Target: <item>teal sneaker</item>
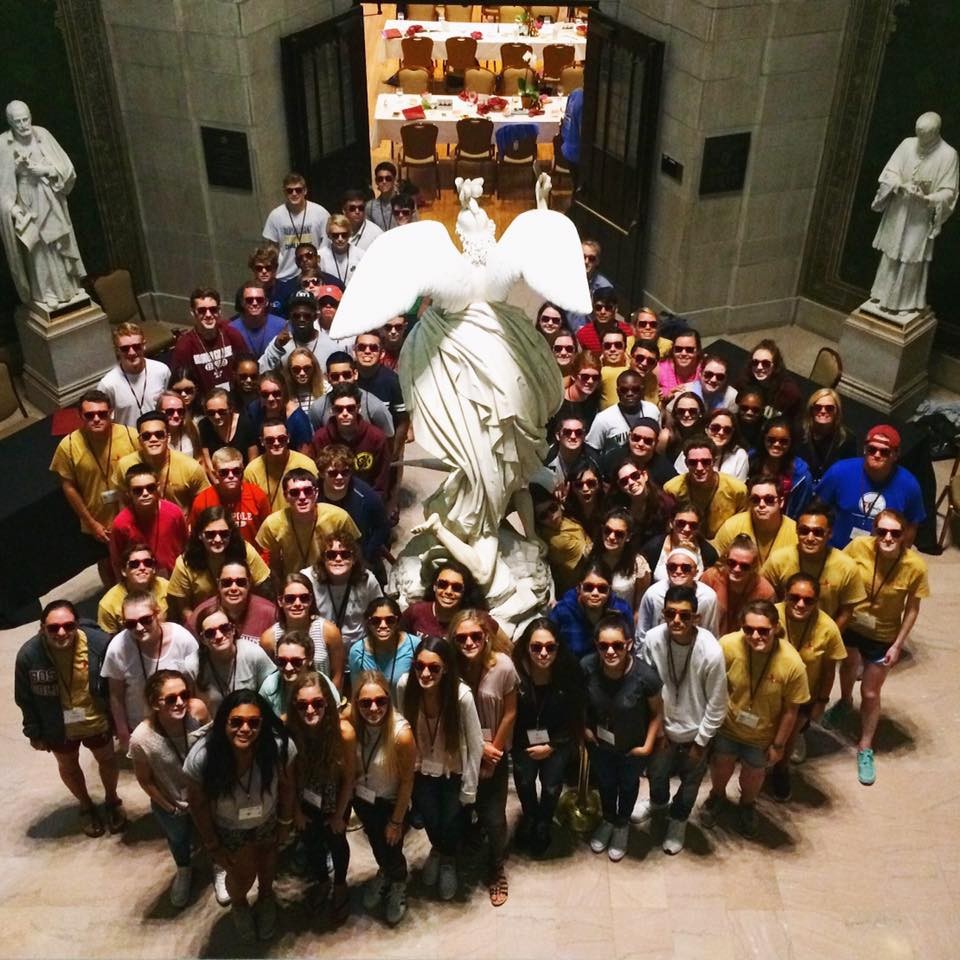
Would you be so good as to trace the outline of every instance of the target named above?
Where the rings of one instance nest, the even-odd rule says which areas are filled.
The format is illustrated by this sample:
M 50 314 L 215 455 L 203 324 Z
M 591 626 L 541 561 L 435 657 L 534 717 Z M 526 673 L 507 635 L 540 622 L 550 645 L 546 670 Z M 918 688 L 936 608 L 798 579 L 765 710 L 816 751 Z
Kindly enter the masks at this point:
M 858 777 L 861 784 L 866 785 L 871 785 L 875 783 L 876 777 L 876 772 L 874 756 L 874 750 L 868 749 L 859 750 L 857 755 Z

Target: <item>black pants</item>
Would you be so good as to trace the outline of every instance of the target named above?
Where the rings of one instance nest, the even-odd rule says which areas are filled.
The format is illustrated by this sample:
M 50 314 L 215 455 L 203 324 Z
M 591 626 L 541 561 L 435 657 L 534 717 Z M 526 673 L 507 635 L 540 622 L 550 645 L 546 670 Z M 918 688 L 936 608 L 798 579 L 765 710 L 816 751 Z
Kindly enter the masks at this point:
M 418 772 L 415 776 L 412 802 L 422 818 L 425 829 L 432 845 L 441 856 L 453 857 L 458 853 L 462 839 L 464 823 L 463 808 L 460 801 L 461 777 L 458 773 L 447 777 L 426 776 Z
M 475 808 L 480 827 L 486 832 L 490 848 L 491 865 L 495 867 L 500 865 L 505 858 L 508 839 L 506 814 L 505 810 L 508 790 L 508 757 L 503 756 L 489 779 L 479 779 Z
M 604 820 L 617 826 L 629 825 L 629 818 L 638 798 L 639 792 L 639 782 L 646 765 L 646 757 L 637 757 L 611 750 L 602 749 L 595 745 L 591 745 L 590 752 L 591 768 L 599 791 L 603 816 Z
M 328 852 L 332 860 L 334 869 L 334 883 L 345 885 L 350 858 L 350 850 L 346 835 L 333 832 L 327 825 L 325 815 L 305 803 L 304 810 L 308 821 L 303 836 L 303 841 L 307 854 L 309 866 L 317 879 L 325 880 L 327 876 L 326 862 Z
M 564 774 L 572 753 L 572 743 L 556 745 L 552 754 L 544 760 L 535 760 L 529 757 L 525 748 L 515 747 L 512 752 L 514 783 L 524 816 L 536 823 L 551 824 L 564 784 Z M 540 782 L 540 793 L 538 798 L 537 783 L 538 778 Z
M 392 818 L 395 805 L 394 801 L 378 798 L 372 803 L 356 798 L 352 801 L 354 809 L 361 822 L 378 866 L 390 882 L 401 882 L 407 878 L 407 864 L 403 851 L 403 837 L 394 845 L 387 843 L 385 834 L 389 822 Z

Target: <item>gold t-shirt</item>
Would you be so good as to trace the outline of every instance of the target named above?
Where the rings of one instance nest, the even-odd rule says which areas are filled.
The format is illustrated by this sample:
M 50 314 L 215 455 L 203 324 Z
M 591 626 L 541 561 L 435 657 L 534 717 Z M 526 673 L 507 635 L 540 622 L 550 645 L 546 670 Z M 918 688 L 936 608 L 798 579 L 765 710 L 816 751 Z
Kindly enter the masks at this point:
M 705 527 L 701 532 L 708 539 L 713 540 L 723 523 L 731 517 L 747 509 L 749 500 L 746 486 L 734 477 L 723 473 L 717 473 L 718 484 L 712 493 L 701 493 L 690 481 L 687 473 L 671 478 L 664 486 L 664 490 L 678 500 L 689 499 L 702 510 L 707 512 Z
M 159 498 L 175 502 L 187 515 L 195 497 L 210 485 L 204 469 L 196 460 L 175 450 L 170 450 L 168 464 L 158 473 Z M 142 462 L 146 463 L 139 451 L 125 456 L 117 465 L 112 483 L 119 489 L 126 490 L 125 474 L 130 467 Z
M 122 618 L 122 605 L 128 591 L 124 583 L 118 583 L 109 589 L 100 601 L 98 608 L 98 624 L 103 631 L 112 635 L 118 633 L 122 628 L 120 622 Z M 161 577 L 155 577 L 150 593 L 156 600 L 159 606 L 161 619 L 165 621 L 167 613 L 166 595 L 169 581 Z
M 830 548 L 825 561 L 812 561 L 805 557 L 801 558 L 798 547 L 794 545 L 773 551 L 760 572 L 773 585 L 779 597 L 783 597 L 787 580 L 795 573 L 801 571 L 819 579 L 820 585 L 819 608 L 830 617 L 835 618 L 841 606 L 859 603 L 867 596 L 857 564 L 841 550 Z
M 83 631 L 79 630 L 74 644 L 69 649 L 59 649 L 47 644 L 47 651 L 55 666 L 61 705 L 64 711 L 70 710 L 83 711 L 83 719 L 65 723 L 66 740 L 76 740 L 106 732 L 109 727 L 105 705 L 94 700 L 89 688 L 89 663 L 87 639 Z
M 197 571 L 186 565 L 182 554 L 177 560 L 168 583 L 167 592 L 168 597 L 175 597 L 183 601 L 186 606 L 193 609 L 203 601 L 217 594 L 216 574 L 207 568 Z M 252 586 L 258 586 L 268 580 L 270 575 L 269 570 L 264 562 L 252 545 L 244 541 L 246 552 L 246 562 L 253 582 Z
M 319 555 L 319 542 L 323 536 L 331 534 L 348 534 L 356 540 L 360 540 L 360 532 L 347 512 L 336 505 L 322 503 L 317 505 L 316 524 L 312 530 L 306 525 L 294 527 L 291 521 L 291 511 L 289 507 L 270 514 L 261 526 L 256 538 L 257 545 L 269 555 L 271 566 L 281 565 L 285 575 L 300 571 L 314 564 Z
M 270 504 L 271 511 L 283 510 L 287 505 L 282 488 L 282 475 L 293 468 L 302 468 L 307 470 L 315 477 L 319 476 L 315 462 L 305 455 L 291 449 L 287 462 L 279 475 L 272 472 L 268 475 L 263 456 L 257 457 L 246 466 L 243 476 L 243 480 L 249 483 L 253 483 L 264 491 Z
M 772 539 L 758 539 L 753 523 L 751 511 L 747 510 L 727 519 L 718 531 L 713 541 L 713 545 L 719 555 L 723 556 L 735 537 L 740 534 L 748 534 L 757 544 L 759 551 L 758 564 L 762 566 L 775 551 L 784 547 L 788 548 L 797 544 L 796 524 L 793 519 L 783 516 L 780 526 Z
M 828 660 L 841 661 L 847 657 L 839 629 L 833 619 L 818 608 L 807 623 L 795 623 L 788 618 L 784 603 L 778 603 L 777 607 L 780 617 L 781 624 L 787 632 L 786 638 L 799 654 L 806 668 L 808 684 L 811 696 L 816 697 L 823 665 Z

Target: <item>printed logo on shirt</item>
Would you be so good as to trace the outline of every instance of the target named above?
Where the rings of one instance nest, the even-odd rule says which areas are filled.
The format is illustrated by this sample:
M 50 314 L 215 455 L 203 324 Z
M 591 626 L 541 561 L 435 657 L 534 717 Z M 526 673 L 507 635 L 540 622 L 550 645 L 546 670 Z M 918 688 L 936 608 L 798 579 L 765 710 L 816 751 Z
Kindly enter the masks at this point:
M 55 670 L 42 668 L 29 669 L 28 675 L 31 691 L 38 696 L 59 696 L 59 689 L 57 681 L 57 674 Z
M 372 454 L 362 450 L 355 455 L 354 465 L 356 472 L 365 472 L 372 469 L 374 461 Z
M 207 372 L 215 372 L 225 365 L 233 355 L 233 349 L 232 345 L 228 344 L 226 346 L 209 352 L 197 353 L 193 354 L 193 360 L 195 366 L 202 366 Z
M 246 511 L 233 511 L 232 514 L 235 525 L 239 528 L 242 528 L 248 525 L 251 525 L 253 521 L 253 513 Z
M 858 505 L 858 509 L 867 519 L 871 519 L 879 515 L 886 508 L 887 503 L 882 493 L 866 492 L 859 497 Z

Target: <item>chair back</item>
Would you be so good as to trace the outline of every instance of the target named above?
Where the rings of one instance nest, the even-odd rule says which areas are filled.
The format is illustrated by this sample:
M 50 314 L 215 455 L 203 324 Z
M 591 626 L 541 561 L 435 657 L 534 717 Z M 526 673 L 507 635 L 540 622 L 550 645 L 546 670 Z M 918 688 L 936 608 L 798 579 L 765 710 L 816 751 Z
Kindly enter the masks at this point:
M 498 129 L 495 138 L 500 154 L 501 161 L 514 164 L 533 163 L 537 156 L 537 125 L 525 124 L 507 124 Z
M 491 71 L 484 68 L 473 68 L 466 70 L 464 77 L 464 89 L 478 94 L 493 94 L 496 82 L 496 77 Z
M 563 155 L 562 150 L 562 135 L 558 133 L 553 137 L 553 174 L 570 175 L 569 163 Z
M 439 130 L 436 124 L 423 121 L 413 121 L 403 125 L 400 129 L 404 163 L 431 162 L 436 160 L 436 147 Z
M 135 295 L 130 272 L 124 269 L 118 269 L 94 280 L 93 285 L 98 301 L 106 314 L 110 324 L 117 325 L 126 322 L 134 322 L 142 325 L 144 320 L 140 305 Z
M 529 9 L 532 16 L 536 18 L 548 19 L 552 22 L 557 22 L 559 14 L 559 6 L 531 6 Z
M 573 65 L 575 60 L 575 47 L 570 44 L 548 44 L 543 49 L 543 78 L 559 81 L 560 75 L 564 67 Z
M 532 53 L 532 45 L 520 42 L 510 42 L 501 44 L 500 50 L 502 67 L 505 71 L 508 68 L 526 68 L 527 64 L 523 57 L 525 53 Z
M 519 82 L 523 77 L 532 82 L 535 76 L 533 71 L 528 68 L 519 68 L 511 67 L 504 70 L 502 74 L 502 94 L 505 96 L 516 96 L 519 92 Z
M 841 356 L 835 349 L 825 346 L 820 348 L 809 376 L 810 380 L 823 387 L 835 388 L 841 379 L 843 369 Z
M 577 89 L 583 89 L 584 73 L 583 67 L 575 66 L 568 66 L 561 69 L 560 76 L 559 86 L 562 91 L 563 95 L 568 95 Z
M 470 22 L 473 20 L 474 6 L 467 4 L 445 4 L 445 19 L 449 22 Z
M 524 14 L 526 7 L 519 5 L 503 5 L 499 7 L 498 16 L 500 23 L 514 23 L 518 18 Z
M 402 66 L 406 68 L 413 68 L 420 67 L 432 74 L 433 70 L 433 41 L 430 37 L 411 36 L 402 38 L 401 42 L 402 56 Z
M 485 158 L 492 155 L 493 122 L 489 118 L 479 117 L 466 117 L 457 121 L 456 127 L 457 135 L 457 155 L 463 159 L 478 158 Z
M 407 20 L 418 21 L 432 21 L 437 19 L 437 10 L 435 4 L 407 4 L 406 13 Z
M 429 92 L 430 84 L 430 76 L 426 69 L 420 67 L 415 68 L 401 68 L 398 75 L 399 88 L 403 94 L 424 94 Z
M 446 40 L 446 50 L 447 72 L 462 74 L 467 70 L 478 66 L 476 55 L 478 43 L 476 39 L 469 37 L 451 37 Z
M 0 420 L 4 420 L 19 410 L 24 417 L 28 416 L 17 391 L 9 365 L 4 361 L 0 361 Z

